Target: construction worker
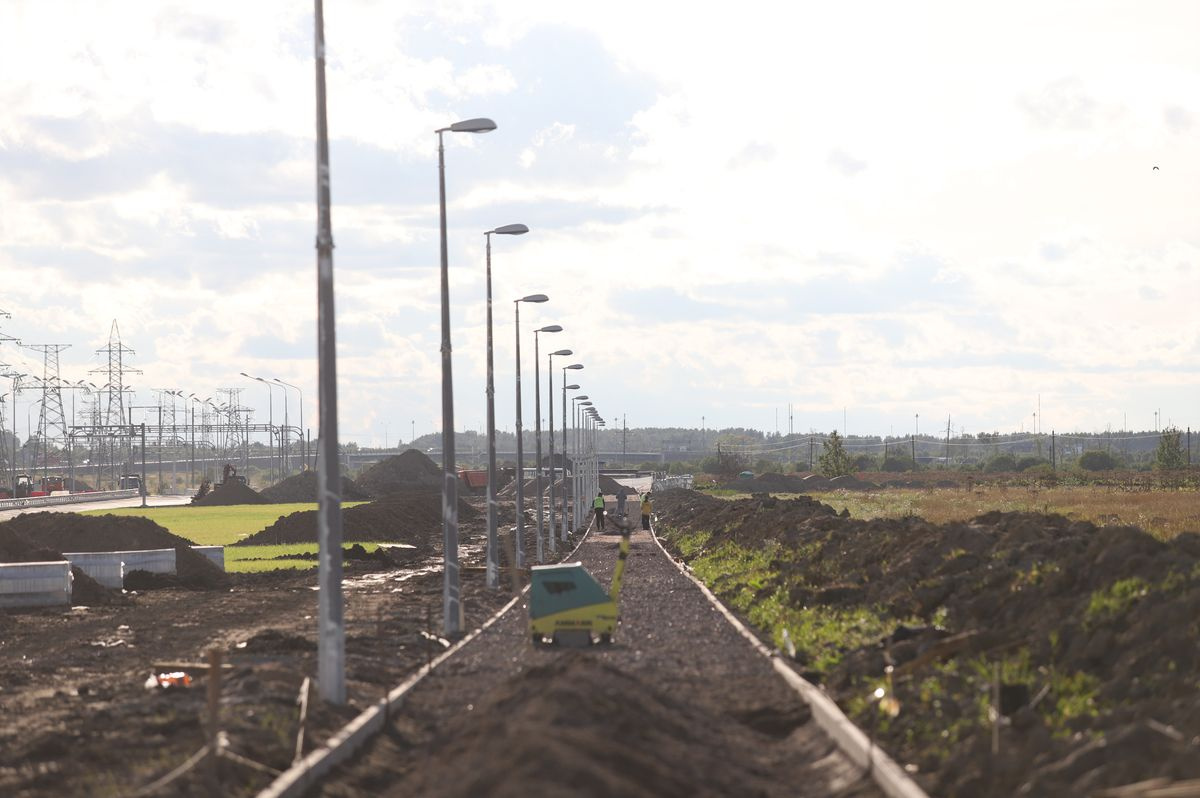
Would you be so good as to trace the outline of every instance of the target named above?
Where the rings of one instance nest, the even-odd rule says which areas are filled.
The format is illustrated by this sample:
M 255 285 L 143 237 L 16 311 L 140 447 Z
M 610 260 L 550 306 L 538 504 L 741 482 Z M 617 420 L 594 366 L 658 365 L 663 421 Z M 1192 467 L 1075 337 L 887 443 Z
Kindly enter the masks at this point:
M 603 532 L 605 529 L 605 518 L 604 499 L 602 493 L 598 493 L 593 502 L 593 506 L 595 515 L 596 523 L 599 531 Z
M 641 516 L 642 530 L 650 531 L 650 520 L 652 509 L 652 505 L 649 491 L 643 495 L 641 503 Z
M 616 494 L 617 504 L 616 512 L 618 516 L 623 517 L 626 515 L 626 507 L 628 492 L 625 487 L 621 486 Z

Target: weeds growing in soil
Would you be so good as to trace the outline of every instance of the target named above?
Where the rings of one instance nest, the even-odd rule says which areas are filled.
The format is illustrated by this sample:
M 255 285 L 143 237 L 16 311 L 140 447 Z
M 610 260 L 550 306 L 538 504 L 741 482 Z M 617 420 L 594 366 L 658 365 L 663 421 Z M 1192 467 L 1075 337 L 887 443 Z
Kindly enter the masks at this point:
M 960 488 L 935 488 L 927 489 L 891 488 L 869 491 L 843 490 L 811 493 L 814 498 L 860 519 L 920 517 L 937 524 L 967 520 L 991 511 L 1053 513 L 1103 526 L 1136 525 L 1162 540 L 1168 540 L 1183 532 L 1200 532 L 1200 493 L 1188 489 L 1132 491 L 1115 486 L 1090 485 L 1049 487 L 1027 486 L 989 486 L 968 490 Z M 743 499 L 752 488 L 748 487 L 744 493 L 730 490 L 708 491 L 711 495 Z M 795 495 L 776 493 L 781 499 Z

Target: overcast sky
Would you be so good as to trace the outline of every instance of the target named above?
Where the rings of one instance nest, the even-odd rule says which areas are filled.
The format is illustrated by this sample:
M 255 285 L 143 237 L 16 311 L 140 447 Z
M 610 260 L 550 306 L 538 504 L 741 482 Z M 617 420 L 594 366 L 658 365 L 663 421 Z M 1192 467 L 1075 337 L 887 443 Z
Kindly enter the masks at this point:
M 484 230 L 521 221 L 532 233 L 493 241 L 498 426 L 513 428 L 514 298 L 542 291 L 552 300 L 522 313 L 526 428 L 533 428 L 533 327 L 561 323 L 564 333 L 543 336 L 543 389 L 546 351 L 567 346 L 586 367 L 576 378 L 604 416 L 638 426 L 747 426 L 787 432 L 790 403 L 794 428 L 872 433 L 944 430 L 948 414 L 956 432 L 1030 430 L 1040 398 L 1042 430 L 1150 429 L 1156 421 L 1200 425 L 1200 2 L 1181 1 L 831 2 L 706 4 L 327 0 L 326 21 L 342 439 L 381 444 L 440 429 L 436 129 L 464 117 L 491 116 L 500 127 L 489 135 L 448 135 L 446 150 L 457 427 L 481 430 L 485 422 Z M 1 331 L 30 343 L 65 343 L 63 377 L 90 380 L 114 318 L 140 372 L 128 379 L 145 405 L 158 387 L 210 395 L 234 387 L 265 421 L 267 390 L 238 372 L 276 377 L 303 387 L 307 425 L 316 426 L 315 182 L 312 4 L 277 0 L 132 3 L 4 0 L 0 33 L 0 286 Z M 3 343 L 0 361 L 27 367 L 37 355 Z

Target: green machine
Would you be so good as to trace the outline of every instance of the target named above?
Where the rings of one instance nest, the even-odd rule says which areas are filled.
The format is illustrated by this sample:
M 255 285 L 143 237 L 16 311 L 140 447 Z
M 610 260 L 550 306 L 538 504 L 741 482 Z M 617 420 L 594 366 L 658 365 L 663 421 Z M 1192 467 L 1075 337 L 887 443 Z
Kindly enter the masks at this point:
M 529 630 L 533 643 L 538 646 L 549 640 L 551 644 L 578 647 L 611 642 L 618 620 L 618 600 L 629 547 L 629 530 L 627 526 L 623 531 L 610 588 L 608 593 L 579 562 L 532 567 L 529 606 L 530 615 Z

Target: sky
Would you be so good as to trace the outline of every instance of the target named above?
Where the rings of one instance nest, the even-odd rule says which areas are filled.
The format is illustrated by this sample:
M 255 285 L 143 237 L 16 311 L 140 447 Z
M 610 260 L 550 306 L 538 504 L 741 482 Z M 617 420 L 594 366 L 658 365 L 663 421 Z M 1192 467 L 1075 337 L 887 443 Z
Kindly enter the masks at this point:
M 492 117 L 492 133 L 445 135 L 456 428 L 485 428 L 485 230 L 524 222 L 530 234 L 492 240 L 496 423 L 511 431 L 515 412 L 513 299 L 545 292 L 549 303 L 523 306 L 521 337 L 524 427 L 533 428 L 534 328 L 559 323 L 565 331 L 541 336 L 543 415 L 547 414 L 547 352 L 568 347 L 575 355 L 554 359 L 555 417 L 560 418 L 561 365 L 583 363 L 573 378 L 612 424 L 892 434 L 951 426 L 955 432 L 1150 429 L 1157 423 L 1200 427 L 1200 181 L 1200 5 L 1191 0 L 958 2 L 610 3 L 328 0 L 325 8 L 341 439 L 382 446 L 440 429 L 437 129 L 464 118 Z M 0 331 L 29 344 L 62 343 L 61 376 L 93 381 L 114 320 L 118 322 L 139 407 L 157 403 L 156 388 L 216 397 L 232 388 L 260 421 L 283 416 L 283 394 L 239 373 L 291 382 L 303 391 L 305 426 L 317 427 L 315 122 L 312 6 L 301 2 L 0 0 L 0 310 Z M 0 343 L 0 361 L 40 373 L 39 353 Z M 287 392 L 292 425 L 299 413 L 297 392 Z

